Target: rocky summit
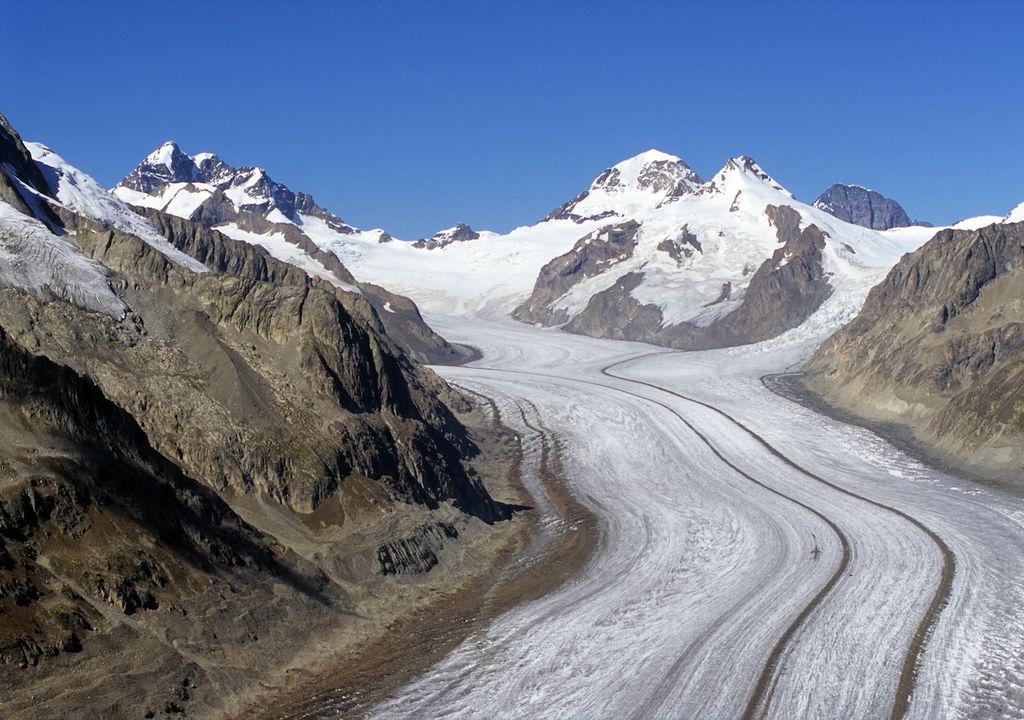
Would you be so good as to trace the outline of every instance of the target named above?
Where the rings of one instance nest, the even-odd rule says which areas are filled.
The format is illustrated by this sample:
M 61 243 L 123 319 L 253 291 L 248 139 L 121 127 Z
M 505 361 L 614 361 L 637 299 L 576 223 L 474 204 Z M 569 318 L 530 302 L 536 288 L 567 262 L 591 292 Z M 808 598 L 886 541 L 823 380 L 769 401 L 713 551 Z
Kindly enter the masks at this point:
M 927 225 L 927 223 L 911 220 L 899 203 L 875 191 L 856 185 L 833 184 L 822 193 L 813 203 L 814 207 L 821 209 L 847 222 L 876 230 L 884 230 L 915 225 Z

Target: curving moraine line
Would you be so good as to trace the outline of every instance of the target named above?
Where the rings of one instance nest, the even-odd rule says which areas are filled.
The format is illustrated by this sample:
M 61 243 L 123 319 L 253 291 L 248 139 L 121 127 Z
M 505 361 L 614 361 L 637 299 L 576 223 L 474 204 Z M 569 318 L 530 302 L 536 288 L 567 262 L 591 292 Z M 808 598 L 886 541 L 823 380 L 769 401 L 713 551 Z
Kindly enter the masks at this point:
M 802 467 L 779 451 L 759 434 L 729 414 L 714 405 L 648 382 L 614 374 L 612 369 L 635 361 L 673 352 L 672 351 L 653 353 L 613 363 L 601 369 L 601 373 L 607 377 L 648 387 L 709 409 L 723 417 L 745 432 L 779 460 L 805 476 L 838 492 L 894 514 L 915 526 L 933 542 L 942 556 L 943 564 L 939 582 L 931 601 L 916 630 L 906 653 L 897 685 L 896 696 L 889 720 L 902 720 L 908 712 L 916 681 L 918 668 L 925 645 L 950 595 L 956 567 L 956 556 L 940 536 L 916 518 L 901 510 L 861 495 L 837 485 Z M 770 680 L 776 673 L 779 660 L 786 645 L 812 608 L 808 607 L 794 621 L 776 644 L 751 697 L 743 716 L 744 720 L 752 719 L 759 706 L 764 705 L 759 717 L 764 717 L 776 681 Z M 772 690 L 768 689 L 768 682 L 772 682 Z
M 833 531 L 840 547 L 840 560 L 834 572 L 793 621 L 775 647 L 742 716 L 743 720 L 750 720 L 761 708 L 761 717 L 767 710 L 767 703 L 762 701 L 787 641 L 814 610 L 835 587 L 847 569 L 851 556 L 849 539 L 835 522 L 816 509 L 758 480 L 727 459 L 716 446 L 686 418 L 670 406 L 652 398 L 592 381 L 534 372 L 472 366 L 465 366 L 459 369 L 518 374 L 590 385 L 633 397 L 665 409 L 683 423 L 722 463 L 753 484 L 796 505 L 817 517 Z M 706 643 L 724 619 L 734 613 L 755 593 L 751 592 L 722 615 L 686 647 L 666 674 L 665 678 L 677 676 L 688 659 Z M 673 686 L 665 681 L 658 692 L 648 697 L 644 703 L 631 714 L 631 718 L 646 717 L 661 705 Z M 610 377 L 617 377 L 605 372 L 617 362 L 601 371 Z M 613 583 L 615 579 L 609 579 L 602 587 Z M 622 378 L 616 378 L 630 382 L 640 382 Z M 587 598 L 581 598 L 576 602 L 583 602 Z

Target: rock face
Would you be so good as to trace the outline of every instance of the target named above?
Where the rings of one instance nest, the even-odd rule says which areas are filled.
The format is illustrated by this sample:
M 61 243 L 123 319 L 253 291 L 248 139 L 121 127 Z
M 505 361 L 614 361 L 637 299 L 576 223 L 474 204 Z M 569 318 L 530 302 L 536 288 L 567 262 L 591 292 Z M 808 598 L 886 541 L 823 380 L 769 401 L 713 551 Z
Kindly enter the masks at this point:
M 319 261 L 324 269 L 345 286 L 358 287 L 359 293 L 339 291 L 335 294 L 349 310 L 368 323 L 380 328 L 401 350 L 417 362 L 450 363 L 462 360 L 460 352 L 432 330 L 423 319 L 417 306 L 409 299 L 372 284 L 356 282 L 349 271 L 335 256 L 320 249 L 293 226 L 283 225 L 278 232 Z M 136 209 L 139 214 L 152 222 L 159 232 L 178 249 L 219 272 L 232 272 L 272 282 L 293 281 L 307 274 L 296 266 L 277 260 L 261 247 L 233 239 L 206 226 L 204 219 L 213 224 L 205 206 L 200 208 L 198 220 L 186 220 L 155 209 L 140 207 Z M 251 227 L 264 227 L 266 223 L 259 215 L 235 213 Z
M 877 230 L 887 230 L 892 228 L 928 224 L 911 220 L 899 203 L 875 191 L 856 185 L 846 185 L 836 183 L 825 190 L 814 202 L 814 206 L 823 210 L 846 222 Z
M 199 696 L 211 717 L 229 695 L 302 650 L 304 628 L 334 627 L 364 583 L 387 574 L 414 575 L 432 571 L 447 544 L 461 540 L 463 530 L 510 517 L 509 508 L 493 501 L 469 462 L 478 448 L 445 402 L 463 403 L 433 372 L 413 362 L 390 336 L 381 316 L 417 313 L 397 295 L 351 292 L 200 224 L 152 210 L 132 221 L 160 238 L 160 243 L 78 214 L 33 173 L 27 150 L 13 131 L 0 133 L 0 151 L 6 159 L 0 185 L 33 201 L 17 206 L 0 197 L 0 510 L 0 663 L 47 666 L 30 675 L 5 670 L 0 695 L 24 709 L 46 700 L 48 716 L 86 717 L 181 711 Z M 105 673 L 131 678 L 112 705 L 98 705 L 89 682 Z M 80 691 L 60 683 L 69 666 L 83 682 Z M 211 659 L 225 656 L 246 670 L 243 676 Z
M 0 113 L 0 199 L 21 213 L 35 217 L 51 225 L 56 225 L 57 220 L 46 205 L 33 199 L 33 193 L 45 195 L 48 191 L 47 182 L 18 134 L 4 116 Z
M 682 349 L 705 349 L 752 343 L 768 339 L 800 324 L 828 298 L 832 291 L 821 262 L 826 237 L 814 224 L 800 231 L 801 215 L 788 206 L 768 206 L 765 211 L 781 245 L 750 277 L 743 294 L 727 312 L 717 316 L 710 312 L 706 321 L 666 324 L 662 310 L 657 305 L 640 301 L 632 294 L 643 279 L 643 269 L 621 275 L 610 287 L 580 300 L 586 303 L 581 312 L 570 315 L 567 309 L 554 301 L 570 296 L 573 287 L 583 280 L 606 272 L 612 267 L 631 258 L 636 251 L 641 225 L 634 221 L 607 226 L 581 239 L 570 252 L 553 260 L 541 271 L 531 297 L 514 312 L 515 319 L 549 325 L 563 323 L 566 331 L 598 337 L 646 342 Z M 659 243 L 657 248 L 679 264 L 704 250 L 699 240 L 684 226 L 678 234 Z M 733 298 L 732 282 L 722 282 L 717 296 L 706 303 L 705 308 L 710 311 Z
M 826 400 L 863 418 L 895 423 L 905 427 L 932 452 L 959 467 L 1019 483 L 1024 462 L 1024 298 L 1024 223 L 991 225 L 974 231 L 942 230 L 916 252 L 905 257 L 869 295 L 860 314 L 819 349 L 807 367 L 803 383 Z
M 580 239 L 568 253 L 555 258 L 541 269 L 529 300 L 514 310 L 513 317 L 524 322 L 539 323 L 547 325 L 563 323 L 570 319 L 565 309 L 551 307 L 551 303 L 566 294 L 581 281 L 603 272 L 611 265 L 631 257 L 636 247 L 639 224 L 633 221 L 605 226 Z
M 414 242 L 413 246 L 419 249 L 424 249 L 431 250 L 443 247 L 455 242 L 462 242 L 480 239 L 479 233 L 475 232 L 468 224 L 460 223 L 455 226 L 435 233 L 431 238 L 423 239 Z
M 315 240 L 309 226 L 317 224 L 333 237 L 352 235 L 357 230 L 315 203 L 310 195 L 295 192 L 270 178 L 261 167 L 232 168 L 211 152 L 188 156 L 172 141 L 155 150 L 114 189 L 114 193 L 155 224 L 161 233 L 173 237 L 195 232 L 183 229 L 189 222 L 221 231 L 240 242 L 253 244 L 277 258 L 345 289 L 363 295 L 380 319 L 390 337 L 417 362 L 448 363 L 461 360 L 460 352 L 431 330 L 413 302 L 376 285 L 358 283 L 329 243 Z M 438 241 L 445 243 L 479 237 L 466 226 L 459 225 Z M 391 237 L 382 232 L 376 242 L 388 242 Z
M 214 570 L 237 582 L 263 572 L 288 578 L 300 593 L 316 592 L 321 584 L 312 568 L 292 558 L 276 557 L 281 548 L 242 521 L 214 492 L 189 478 L 150 446 L 145 434 L 132 417 L 107 399 L 93 382 L 66 367 L 25 351 L 0 329 L 0 411 L 5 429 L 0 445 L 0 615 L 0 662 L 24 667 L 64 652 L 80 652 L 103 619 L 104 603 L 128 616 L 155 610 L 179 598 L 174 585 L 192 583 Z

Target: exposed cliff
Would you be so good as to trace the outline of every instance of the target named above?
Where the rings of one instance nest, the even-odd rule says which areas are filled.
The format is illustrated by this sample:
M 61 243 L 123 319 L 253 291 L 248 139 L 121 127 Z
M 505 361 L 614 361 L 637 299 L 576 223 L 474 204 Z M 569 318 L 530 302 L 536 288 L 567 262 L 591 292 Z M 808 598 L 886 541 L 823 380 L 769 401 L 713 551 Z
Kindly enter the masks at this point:
M 800 215 L 789 206 L 768 206 L 764 212 L 776 233 L 780 246 L 759 266 L 735 297 L 731 281 L 721 282 L 718 296 L 704 304 L 701 320 L 668 323 L 660 306 L 640 301 L 634 293 L 644 277 L 645 266 L 619 276 L 609 287 L 579 299 L 586 304 L 571 317 L 564 304 L 581 282 L 606 273 L 635 256 L 642 225 L 634 221 L 606 226 L 581 239 L 570 252 L 556 258 L 542 269 L 530 298 L 513 313 L 518 320 L 548 324 L 565 323 L 564 330 L 592 336 L 647 342 L 682 349 L 705 349 L 751 343 L 771 338 L 802 323 L 832 292 L 821 260 L 826 237 L 815 224 L 800 230 Z M 660 242 L 656 250 L 669 256 L 679 265 L 705 249 L 685 225 L 674 238 Z
M 873 190 L 856 185 L 846 185 L 837 183 L 829 187 L 814 201 L 813 205 L 847 222 L 876 230 L 887 230 L 893 228 L 928 224 L 911 220 L 901 205 L 895 201 Z
M 869 296 L 859 315 L 822 345 L 807 366 L 803 384 L 829 402 L 865 419 L 891 422 L 907 427 L 927 448 L 953 465 L 1019 483 L 1024 457 L 1024 223 L 991 225 L 974 231 L 943 230 L 917 251 L 903 258 Z
M 390 335 L 386 317 L 417 312 L 386 291 L 350 292 L 330 278 L 318 277 L 201 225 L 154 211 L 138 216 L 117 201 L 88 195 L 94 182 L 74 170 L 34 164 L 15 132 L 0 133 L 5 162 L 0 179 L 12 194 L 0 196 L 0 439 L 0 662 L 36 669 L 3 673 L 0 689 L 6 711 L 68 717 L 180 712 L 195 708 L 211 717 L 266 678 L 281 676 L 296 655 L 307 652 L 310 633 L 384 634 L 386 625 L 420 602 L 408 576 L 443 574 L 454 581 L 487 568 L 488 524 L 510 517 L 509 507 L 492 500 L 471 463 L 478 446 L 446 403 L 465 405 L 432 371 L 413 362 Z M 481 560 L 459 556 L 466 542 L 483 551 Z M 103 222 L 80 213 L 96 206 Z M 390 574 L 407 576 L 399 589 Z M 122 682 L 93 685 L 114 675 Z M 345 618 L 362 617 L 358 630 Z

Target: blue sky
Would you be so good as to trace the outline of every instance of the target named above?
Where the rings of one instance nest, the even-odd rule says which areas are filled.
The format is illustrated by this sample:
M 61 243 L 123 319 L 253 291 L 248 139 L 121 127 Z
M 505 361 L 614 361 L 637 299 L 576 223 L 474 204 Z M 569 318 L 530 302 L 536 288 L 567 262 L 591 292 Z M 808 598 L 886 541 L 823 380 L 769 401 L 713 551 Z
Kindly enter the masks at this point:
M 939 223 L 982 213 L 1002 214 L 1024 199 L 1024 41 L 1024 3 L 856 2 L 705 3 L 631 2 L 414 2 L 402 3 L 304 2 L 50 3 L 0 1 L 5 24 L 0 50 L 0 108 L 25 138 L 43 141 L 104 184 L 112 185 L 164 139 L 175 139 L 189 153 L 210 150 L 234 165 L 254 164 L 360 227 L 385 227 L 399 237 L 416 238 L 461 221 L 496 231 L 535 221 L 586 186 L 601 169 L 652 146 L 675 153 L 707 178 L 731 156 L 749 154 L 800 198 L 809 201 L 834 180 L 868 185 L 902 202 L 911 216 Z

